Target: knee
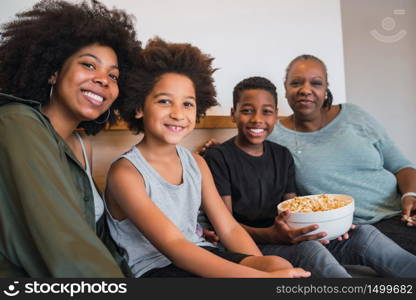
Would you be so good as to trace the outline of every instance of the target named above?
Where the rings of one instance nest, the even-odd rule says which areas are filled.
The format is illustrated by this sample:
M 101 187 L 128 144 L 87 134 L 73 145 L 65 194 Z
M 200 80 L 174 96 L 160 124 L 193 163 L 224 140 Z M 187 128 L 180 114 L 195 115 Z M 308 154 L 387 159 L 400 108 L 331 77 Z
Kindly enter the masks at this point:
M 300 257 L 305 257 L 309 258 L 313 257 L 317 255 L 326 254 L 328 251 L 326 247 L 318 241 L 314 240 L 310 240 L 312 241 L 305 241 L 295 245 L 296 255 Z
M 287 260 L 281 257 L 277 256 L 269 255 L 271 256 L 264 256 L 264 261 L 270 271 L 282 269 L 293 268 L 293 265 Z
M 371 238 L 380 233 L 378 229 L 375 227 L 371 225 L 365 224 L 367 225 L 358 225 L 356 229 L 352 231 L 352 235 L 356 235 L 357 236 L 364 241 L 369 241 Z

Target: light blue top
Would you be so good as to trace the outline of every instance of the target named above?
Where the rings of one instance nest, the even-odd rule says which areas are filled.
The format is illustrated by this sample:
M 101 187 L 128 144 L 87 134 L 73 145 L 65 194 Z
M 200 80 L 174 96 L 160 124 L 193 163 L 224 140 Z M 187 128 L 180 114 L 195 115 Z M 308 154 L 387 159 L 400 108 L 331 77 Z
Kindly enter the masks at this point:
M 161 177 L 153 167 L 149 164 L 136 147 L 134 147 L 128 152 L 120 157 L 129 160 L 143 177 L 146 191 L 150 198 L 159 208 L 179 229 L 188 241 L 200 246 L 214 246 L 203 238 L 201 233 L 198 229 L 197 219 L 198 213 L 201 203 L 201 177 L 199 166 L 188 149 L 178 146 L 176 146 L 177 152 L 181 161 L 183 172 L 183 182 L 179 185 L 175 185 L 171 184 Z M 161 268 L 171 264 L 170 260 L 156 249 L 150 242 L 136 227 L 128 218 L 121 221 L 116 220 L 107 212 L 109 216 L 108 221 L 110 232 L 114 240 L 126 253 L 126 259 L 135 277 L 139 277 L 149 270 L 156 268 Z
M 395 173 L 406 167 L 415 167 L 399 150 L 383 128 L 374 118 L 356 105 L 348 103 L 344 103 L 340 112 L 335 119 L 319 131 L 306 133 L 293 131 L 277 123 L 268 139 L 287 147 L 291 152 L 294 158 L 296 169 L 296 181 L 300 195 L 328 193 L 347 194 L 354 197 L 356 208 L 354 218 L 354 224 L 371 224 L 383 219 L 399 214 L 401 210 L 400 200 Z

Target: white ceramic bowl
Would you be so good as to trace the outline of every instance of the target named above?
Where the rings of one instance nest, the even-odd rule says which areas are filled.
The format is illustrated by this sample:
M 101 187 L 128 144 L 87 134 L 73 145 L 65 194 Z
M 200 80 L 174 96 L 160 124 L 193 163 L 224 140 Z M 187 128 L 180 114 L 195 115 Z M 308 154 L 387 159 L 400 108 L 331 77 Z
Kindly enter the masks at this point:
M 286 221 L 291 228 L 299 228 L 315 224 L 319 225 L 319 228 L 307 234 L 308 235 L 320 232 L 326 232 L 328 235 L 320 239 L 332 240 L 348 232 L 352 224 L 354 209 L 354 200 L 351 196 L 338 194 L 324 194 L 331 198 L 346 200 L 351 200 L 350 203 L 342 207 L 325 211 L 309 212 L 291 212 L 287 218 Z M 279 215 L 283 211 L 282 208 L 283 203 L 293 200 L 289 199 L 280 203 L 277 207 Z M 297 197 L 300 198 L 313 198 L 321 196 L 319 195 L 307 195 L 309 196 Z

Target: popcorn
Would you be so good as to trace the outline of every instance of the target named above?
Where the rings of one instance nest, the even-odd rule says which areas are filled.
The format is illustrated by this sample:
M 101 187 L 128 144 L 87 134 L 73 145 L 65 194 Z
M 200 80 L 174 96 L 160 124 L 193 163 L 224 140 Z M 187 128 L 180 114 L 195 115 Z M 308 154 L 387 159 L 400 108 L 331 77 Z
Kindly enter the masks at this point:
M 311 197 L 296 197 L 281 204 L 281 210 L 288 210 L 291 212 L 305 213 L 312 212 L 326 211 L 339 208 L 347 205 L 351 203 L 353 199 L 339 199 L 323 194 L 317 196 Z

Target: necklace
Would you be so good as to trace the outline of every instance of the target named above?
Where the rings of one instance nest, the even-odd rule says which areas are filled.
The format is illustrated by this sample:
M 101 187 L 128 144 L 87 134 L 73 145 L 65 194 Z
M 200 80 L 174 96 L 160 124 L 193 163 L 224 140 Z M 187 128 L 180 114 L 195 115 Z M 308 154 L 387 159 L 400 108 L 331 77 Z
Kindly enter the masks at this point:
M 298 131 L 296 125 L 295 115 L 293 113 L 292 117 L 293 121 L 293 125 L 295 134 L 295 152 L 298 154 L 302 154 L 303 144 L 302 146 L 299 140 L 298 133 Z M 317 130 L 312 132 L 320 131 L 324 126 L 324 121 L 326 120 L 326 116 L 323 112 L 321 115 L 321 118 L 319 126 Z M 312 144 L 315 141 L 316 137 L 312 140 Z

